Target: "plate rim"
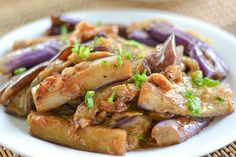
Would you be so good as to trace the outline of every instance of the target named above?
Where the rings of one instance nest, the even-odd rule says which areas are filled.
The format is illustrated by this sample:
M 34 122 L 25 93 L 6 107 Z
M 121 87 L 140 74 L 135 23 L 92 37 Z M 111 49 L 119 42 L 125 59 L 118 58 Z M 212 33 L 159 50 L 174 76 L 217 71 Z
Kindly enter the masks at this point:
M 133 9 L 127 8 L 125 9 L 104 9 L 102 10 L 98 9 L 90 10 L 86 10 L 67 12 L 63 13 L 62 15 L 70 15 L 82 13 L 94 13 L 98 12 L 103 13 L 110 12 L 123 11 L 136 13 L 134 12 L 141 12 L 160 13 L 169 16 L 174 16 L 177 18 L 186 19 L 186 18 L 205 26 L 211 27 L 215 31 L 219 32 L 229 39 L 235 41 L 236 44 L 236 39 L 233 35 L 219 27 L 205 21 L 203 21 L 196 19 L 192 17 L 186 16 L 179 14 L 174 13 L 166 11 L 150 9 Z M 21 30 L 27 27 L 31 27 L 36 24 L 46 20 L 48 20 L 48 18 L 40 18 L 42 19 L 35 20 L 27 24 L 21 26 L 13 30 L 7 34 L 6 34 L 0 38 L 0 43 L 1 43 L 6 40 L 10 37 L 14 35 L 16 32 Z M 10 149 L 20 154 L 27 155 L 26 153 L 19 151 L 19 149 L 16 149 L 8 145 L 6 147 L 4 143 L 0 139 L 0 144 L 5 147 Z M 234 141 L 236 138 L 236 132 L 235 134 L 230 136 L 232 139 L 230 142 Z M 215 147 L 214 146 L 218 144 L 216 144 L 210 147 L 211 151 L 216 151 Z M 199 152 L 200 153 L 195 155 L 203 155 L 203 154 Z M 229 138 L 227 138 L 228 140 L 226 141 L 229 141 Z M 223 140 L 221 141 L 225 141 L 227 140 Z M 222 142 L 225 143 L 227 142 Z M 209 146 L 208 149 L 209 151 Z

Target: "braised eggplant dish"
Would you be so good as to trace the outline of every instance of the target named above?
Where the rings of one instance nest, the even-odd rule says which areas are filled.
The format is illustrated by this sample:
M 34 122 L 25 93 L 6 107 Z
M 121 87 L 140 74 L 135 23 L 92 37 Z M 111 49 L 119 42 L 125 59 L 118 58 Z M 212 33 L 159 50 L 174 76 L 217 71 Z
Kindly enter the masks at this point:
M 136 22 L 126 25 L 111 23 L 105 24 L 99 21 L 94 24 L 62 16 L 51 16 L 51 27 L 40 37 L 28 40 L 15 41 L 11 51 L 0 58 L 1 85 L 0 94 L 0 103 L 4 105 L 6 112 L 13 115 L 26 118 L 29 126 L 31 135 L 43 140 L 80 150 L 116 155 L 124 155 L 126 152 L 153 147 L 162 147 L 177 144 L 185 141 L 202 131 L 216 117 L 222 117 L 234 112 L 233 93 L 228 84 L 220 82 L 227 77 L 229 71 L 227 66 L 211 46 L 211 39 L 192 31 L 183 31 L 176 28 L 168 21 L 161 19 L 153 19 Z

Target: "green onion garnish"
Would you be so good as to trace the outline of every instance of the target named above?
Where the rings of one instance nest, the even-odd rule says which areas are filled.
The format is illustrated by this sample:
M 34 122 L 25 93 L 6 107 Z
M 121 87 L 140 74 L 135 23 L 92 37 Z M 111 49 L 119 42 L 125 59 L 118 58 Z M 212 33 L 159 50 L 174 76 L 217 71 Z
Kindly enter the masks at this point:
M 14 74 L 17 75 L 24 73 L 26 71 L 26 67 L 22 67 L 18 68 L 14 70 Z
M 92 48 L 93 50 L 97 44 L 101 39 L 103 37 L 95 36 L 93 41 Z
M 106 100 L 110 103 L 113 103 L 114 101 L 115 96 L 115 92 L 112 92 L 111 96 Z
M 185 104 L 194 116 L 196 116 L 200 114 L 201 112 L 201 107 L 200 102 L 198 98 L 194 96 L 194 94 L 192 90 L 188 90 L 185 92 L 181 93 L 182 97 L 186 98 L 187 100 L 186 104 Z
M 132 56 L 130 52 L 129 52 L 124 49 L 120 52 L 121 57 L 122 56 L 123 56 L 128 60 L 130 60 Z
M 223 97 L 219 96 L 218 96 L 217 95 L 216 100 L 220 101 L 218 102 L 223 105 L 225 101 L 225 100 Z
M 143 49 L 144 47 L 145 46 L 137 41 L 133 40 L 127 40 L 125 43 L 125 44 L 130 46 L 134 46 L 140 49 Z
M 191 98 L 195 95 L 194 94 L 192 90 L 188 90 L 186 91 L 181 93 L 182 97 L 187 98 Z
M 79 45 L 80 45 L 77 39 L 76 41 L 75 39 L 74 44 L 72 50 L 73 53 L 79 53 Z
M 138 74 L 135 74 L 132 78 L 134 81 L 134 83 L 137 88 L 140 88 L 141 87 L 141 83 L 148 80 L 148 78 L 146 74 L 146 70 L 144 70 L 142 74 L 136 73 Z
M 215 80 L 205 77 L 204 79 L 203 76 L 202 71 L 197 71 L 191 74 L 193 84 L 198 87 L 206 86 L 211 87 L 217 86 L 221 83 L 217 80 Z
M 215 80 L 208 78 L 204 77 L 206 78 L 202 78 L 204 79 L 202 80 L 203 84 L 209 87 L 212 87 L 217 86 L 221 83 L 217 80 Z
M 85 59 L 87 59 L 89 57 L 90 53 L 90 48 L 83 45 L 81 47 L 80 45 L 79 54 L 80 58 Z
M 144 54 L 142 52 L 138 52 L 136 58 L 139 59 L 139 60 L 144 58 Z
M 189 99 L 188 100 L 186 104 L 186 105 L 190 111 L 191 111 L 194 116 L 196 116 L 200 114 L 201 112 L 201 107 L 199 99 L 197 97 L 193 97 Z
M 60 27 L 61 39 L 64 46 L 67 42 L 68 35 L 68 31 L 66 25 L 63 25 Z
M 198 70 L 192 73 L 191 74 L 192 79 L 194 80 L 198 80 L 203 78 L 203 74 L 202 71 Z
M 117 66 L 120 67 L 123 65 L 123 61 L 121 56 L 119 54 L 117 57 Z
M 88 108 L 92 108 L 94 106 L 93 97 L 95 94 L 95 92 L 93 91 L 87 91 L 85 95 L 85 103 Z
M 137 137 L 139 141 L 147 142 L 147 137 L 143 135 L 141 135 Z

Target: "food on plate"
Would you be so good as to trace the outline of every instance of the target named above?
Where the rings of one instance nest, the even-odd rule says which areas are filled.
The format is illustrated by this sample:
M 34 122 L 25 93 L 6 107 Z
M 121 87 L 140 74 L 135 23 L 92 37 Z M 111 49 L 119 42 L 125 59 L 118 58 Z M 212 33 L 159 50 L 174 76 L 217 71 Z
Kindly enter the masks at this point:
M 111 23 L 105 24 L 98 22 L 94 25 L 74 18 L 51 16 L 52 25 L 42 37 L 18 41 L 13 44 L 12 52 L 0 57 L 0 69 L 1 75 L 5 80 L 0 89 L 0 101 L 5 107 L 5 112 L 21 117 L 27 117 L 31 135 L 43 140 L 81 150 L 116 155 L 123 155 L 127 152 L 150 147 L 162 147 L 180 143 L 185 141 L 199 133 L 210 124 L 215 117 L 227 116 L 234 111 L 233 93 L 229 85 L 220 81 L 226 78 L 229 70 L 226 64 L 204 38 L 193 33 L 185 32 L 176 28 L 169 22 L 165 20 L 147 20 L 124 25 Z

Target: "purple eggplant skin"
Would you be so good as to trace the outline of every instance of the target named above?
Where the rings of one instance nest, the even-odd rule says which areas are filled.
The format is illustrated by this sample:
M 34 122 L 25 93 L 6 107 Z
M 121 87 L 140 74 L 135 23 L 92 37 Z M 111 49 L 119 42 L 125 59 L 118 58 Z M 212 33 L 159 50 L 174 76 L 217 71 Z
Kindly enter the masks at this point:
M 67 29 L 68 32 L 72 32 L 75 28 L 75 26 L 81 21 L 75 18 L 71 18 L 64 16 L 51 16 L 51 21 L 52 25 L 51 26 L 46 33 L 46 34 L 50 36 L 55 35 L 60 35 L 61 33 L 61 26 L 65 25 Z
M 179 30 L 178 30 L 172 26 L 167 24 L 161 23 L 155 23 L 148 29 L 146 31 L 149 36 L 159 41 L 160 42 L 164 42 L 171 34 L 175 34 L 176 38 L 176 45 L 184 45 L 185 48 L 188 47 L 189 44 L 192 43 L 192 39 L 195 38 L 191 36 Z
M 160 72 L 170 65 L 177 64 L 175 65 L 179 65 L 181 64 L 182 52 L 178 51 L 177 51 L 175 43 L 175 35 L 173 34 L 171 34 L 168 38 L 161 46 L 157 47 L 156 53 L 152 53 L 144 57 L 143 64 L 146 70 L 148 75 L 152 73 Z
M 14 77 L 10 80 L 4 85 L 1 87 L 0 98 L 0 103 L 5 103 L 10 97 L 15 95 L 16 94 L 32 81 L 41 71 L 47 67 L 48 63 L 49 62 L 44 62 L 30 69 L 24 73 L 20 75 L 18 75 Z
M 133 119 L 138 115 L 134 115 L 130 116 L 127 116 L 123 117 L 120 119 L 115 123 L 110 126 L 110 128 L 115 128 L 120 126 L 131 121 L 133 120 L 131 119 Z
M 177 29 L 172 26 L 162 23 L 155 23 L 148 29 L 146 31 L 149 35 L 150 36 L 160 41 L 160 42 L 164 42 L 169 36 L 170 34 L 174 33 L 176 38 L 176 45 L 184 45 L 185 49 L 184 51 L 185 55 L 189 56 L 195 59 L 196 59 L 200 66 L 200 68 L 203 72 L 204 76 L 219 80 L 220 80 L 224 79 L 227 75 L 229 71 L 228 67 L 227 66 L 224 62 L 211 47 L 204 42 L 182 31 Z
M 161 43 L 157 40 L 151 37 L 147 34 L 148 33 L 142 30 L 135 30 L 133 31 L 130 33 L 129 32 L 128 38 L 134 40 L 135 40 L 141 43 L 145 44 L 149 46 L 155 46 Z
M 203 75 L 207 77 L 217 79 L 215 80 L 220 80 L 224 79 L 227 75 L 229 71 L 228 67 L 227 66 L 224 61 L 220 58 L 216 54 L 213 50 L 208 47 L 204 45 L 200 46 L 193 46 L 191 50 L 189 52 L 189 56 L 197 61 L 201 70 L 203 71 Z M 203 53 L 206 52 L 208 53 Z
M 24 73 L 20 75 L 17 75 L 13 77 L 8 81 L 7 81 L 1 86 L 0 87 L 0 103 L 5 103 L 10 97 L 15 95 L 16 94 L 32 81 L 38 74 L 42 71 L 51 63 L 57 60 L 66 61 L 68 56 L 71 54 L 71 48 L 73 47 L 66 47 L 61 50 L 61 51 L 48 61 L 46 61 L 35 66 L 28 70 Z
M 204 128 L 212 121 L 212 118 L 197 118 L 183 117 L 180 117 L 172 119 L 168 120 L 165 120 L 158 123 L 154 126 L 151 133 L 151 137 L 155 140 L 158 146 L 166 146 L 180 143 L 185 141 L 195 135 L 199 133 Z
M 30 68 L 38 64 L 48 60 L 50 59 L 58 53 L 61 47 L 62 43 L 60 40 L 51 40 L 53 41 L 48 41 L 38 44 L 33 47 L 30 47 L 17 50 L 2 57 L 0 57 L 0 70 L 3 74 L 7 74 L 12 72 L 16 69 L 20 67 L 23 67 Z

